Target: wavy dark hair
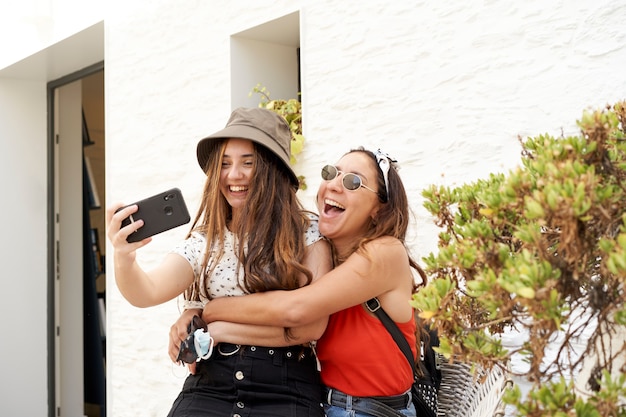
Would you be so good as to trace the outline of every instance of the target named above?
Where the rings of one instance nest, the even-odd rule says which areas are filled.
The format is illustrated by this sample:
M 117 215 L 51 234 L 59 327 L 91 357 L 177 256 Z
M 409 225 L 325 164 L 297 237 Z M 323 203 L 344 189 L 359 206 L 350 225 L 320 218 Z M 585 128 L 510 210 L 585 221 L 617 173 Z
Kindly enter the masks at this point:
M 304 276 L 308 285 L 312 280 L 312 274 L 301 261 L 306 251 L 305 233 L 310 224 L 309 216 L 296 196 L 296 190 L 279 158 L 266 148 L 253 142 L 254 150 L 254 169 L 250 184 L 250 191 L 237 222 L 230 224 L 237 241 L 238 258 L 244 270 L 243 285 L 245 291 L 250 293 L 274 290 L 287 290 L 301 287 L 300 278 Z M 201 232 L 206 236 L 207 242 L 202 265 L 202 273 L 185 292 L 184 297 L 188 300 L 199 300 L 201 296 L 210 298 L 206 290 L 205 278 L 211 275 L 216 265 L 208 261 L 212 259 L 219 260 L 224 253 L 224 240 L 227 224 L 232 220 L 232 208 L 220 191 L 219 184 L 223 157 L 228 139 L 214 141 L 204 170 L 207 176 L 204 186 L 202 200 L 188 236 L 194 231 Z

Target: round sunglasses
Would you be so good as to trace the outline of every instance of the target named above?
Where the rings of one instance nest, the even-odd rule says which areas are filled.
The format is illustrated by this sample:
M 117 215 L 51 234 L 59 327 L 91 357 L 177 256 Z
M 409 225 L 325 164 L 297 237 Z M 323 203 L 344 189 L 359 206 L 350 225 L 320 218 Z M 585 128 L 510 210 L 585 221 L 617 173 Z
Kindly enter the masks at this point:
M 347 190 L 354 191 L 362 187 L 378 195 L 378 192 L 367 186 L 363 184 L 361 177 L 356 174 L 352 173 L 345 173 L 338 170 L 335 166 L 331 165 L 327 165 L 322 168 L 321 173 L 322 178 L 327 181 L 330 181 L 336 178 L 340 173 L 343 174 L 342 181 L 341 180 L 343 187 Z

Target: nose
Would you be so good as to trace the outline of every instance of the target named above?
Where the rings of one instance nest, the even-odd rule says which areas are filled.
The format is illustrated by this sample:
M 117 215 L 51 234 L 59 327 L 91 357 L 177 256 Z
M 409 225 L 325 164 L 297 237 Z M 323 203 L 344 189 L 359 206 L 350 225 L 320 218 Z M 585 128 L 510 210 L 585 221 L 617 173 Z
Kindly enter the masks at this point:
M 326 181 L 327 185 L 328 188 L 333 190 L 334 191 L 338 192 L 343 191 L 342 180 L 343 182 L 343 174 L 342 172 L 338 172 L 336 177 L 330 181 Z
M 233 164 L 228 172 L 228 178 L 234 179 L 238 179 L 244 177 L 244 173 L 241 165 L 237 164 Z

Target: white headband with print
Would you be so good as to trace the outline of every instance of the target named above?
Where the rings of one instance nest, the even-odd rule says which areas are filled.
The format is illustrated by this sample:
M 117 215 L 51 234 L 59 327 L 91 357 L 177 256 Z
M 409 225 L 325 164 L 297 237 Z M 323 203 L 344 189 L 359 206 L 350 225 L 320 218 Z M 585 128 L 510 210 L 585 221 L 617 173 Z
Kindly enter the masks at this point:
M 397 161 L 384 152 L 379 149 L 375 154 L 379 168 L 383 174 L 386 189 L 387 201 L 389 200 L 390 194 L 388 178 L 388 174 L 391 164 L 392 163 L 396 163 Z

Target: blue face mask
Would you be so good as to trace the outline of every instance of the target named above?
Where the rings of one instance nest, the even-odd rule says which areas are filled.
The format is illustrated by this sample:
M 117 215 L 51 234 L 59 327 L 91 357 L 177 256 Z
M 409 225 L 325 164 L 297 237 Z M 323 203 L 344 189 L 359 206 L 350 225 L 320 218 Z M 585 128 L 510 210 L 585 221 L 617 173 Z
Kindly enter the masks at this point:
M 213 349 L 214 343 L 214 339 L 211 337 L 209 332 L 201 329 L 197 329 L 194 334 L 194 344 L 198 358 L 195 360 L 198 361 L 205 359 L 207 359 L 211 356 Z

